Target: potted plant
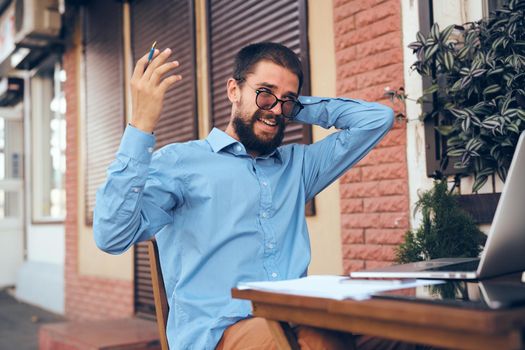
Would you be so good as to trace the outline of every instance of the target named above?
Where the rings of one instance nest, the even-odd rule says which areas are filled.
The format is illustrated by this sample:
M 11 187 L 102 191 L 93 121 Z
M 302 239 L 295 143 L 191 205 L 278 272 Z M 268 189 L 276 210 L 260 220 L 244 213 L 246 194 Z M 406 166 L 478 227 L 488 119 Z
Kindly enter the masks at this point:
M 417 40 L 409 45 L 418 58 L 413 67 L 421 76 L 431 78 L 432 84 L 418 101 L 426 104 L 430 95 L 433 101 L 430 111 L 422 115 L 422 119 L 439 117 L 443 122 L 437 128 L 441 135 L 446 136 L 446 159 L 457 159 L 453 166 L 474 175 L 473 191 L 477 192 L 485 183 L 490 175 L 496 173 L 504 182 L 520 132 L 525 131 L 525 0 L 511 0 L 487 19 L 458 26 L 452 25 L 440 31 L 438 24 L 433 25 L 428 35 L 417 33 Z M 392 97 L 405 98 L 404 92 L 391 92 Z
M 418 229 L 407 231 L 404 241 L 396 250 L 396 258 L 399 263 L 405 263 L 447 257 L 478 257 L 486 240 L 486 235 L 480 231 L 471 217 L 459 207 L 453 189 L 449 190 L 446 179 L 439 179 L 434 181 L 433 187 L 429 190 L 420 194 L 414 211 L 420 211 L 422 215 L 422 223 Z

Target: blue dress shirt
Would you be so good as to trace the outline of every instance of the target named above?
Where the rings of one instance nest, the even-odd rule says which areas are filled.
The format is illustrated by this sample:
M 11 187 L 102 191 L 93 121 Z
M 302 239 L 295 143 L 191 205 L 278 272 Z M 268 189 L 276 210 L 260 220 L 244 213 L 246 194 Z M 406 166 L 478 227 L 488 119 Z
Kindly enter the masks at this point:
M 310 260 L 310 243 L 305 217 L 305 203 L 335 180 L 360 159 L 388 132 L 393 122 L 393 110 L 380 104 L 351 99 L 335 98 L 299 97 L 305 107 L 296 118 L 299 122 L 342 129 L 311 145 L 294 144 L 282 146 L 269 155 L 252 158 L 243 145 L 222 131 L 213 128 L 207 139 L 168 145 L 153 153 L 155 137 L 130 126 L 126 128 L 115 161 L 109 166 L 107 181 L 98 191 L 94 216 L 94 237 L 99 248 L 113 254 L 123 253 L 135 243 L 156 236 L 167 296 L 170 308 L 167 327 L 170 349 L 214 349 L 228 326 L 250 315 L 251 307 L 249 301 L 232 299 L 230 289 L 242 281 L 283 280 L 305 276 Z

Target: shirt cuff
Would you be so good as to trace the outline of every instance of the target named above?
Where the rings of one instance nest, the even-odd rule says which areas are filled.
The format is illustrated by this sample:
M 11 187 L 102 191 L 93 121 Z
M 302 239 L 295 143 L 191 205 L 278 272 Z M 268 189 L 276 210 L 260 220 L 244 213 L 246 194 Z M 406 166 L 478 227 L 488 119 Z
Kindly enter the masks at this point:
M 118 154 L 120 154 L 136 160 L 142 163 L 150 163 L 156 140 L 153 134 L 144 132 L 130 125 L 128 125 L 125 130 L 119 147 Z

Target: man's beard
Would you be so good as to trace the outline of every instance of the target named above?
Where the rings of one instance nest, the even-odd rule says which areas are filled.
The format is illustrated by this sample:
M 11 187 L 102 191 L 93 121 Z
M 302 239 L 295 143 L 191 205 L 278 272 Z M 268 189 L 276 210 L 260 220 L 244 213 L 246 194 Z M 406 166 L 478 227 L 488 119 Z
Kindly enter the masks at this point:
M 256 152 L 261 155 L 271 154 L 276 148 L 280 146 L 283 140 L 286 126 L 283 116 L 275 116 L 275 120 L 278 128 L 277 132 L 272 139 L 264 140 L 257 136 L 254 131 L 254 125 L 258 118 L 265 119 L 261 110 L 257 110 L 249 121 L 244 121 L 240 116 L 235 116 L 233 120 L 233 126 L 236 133 L 239 138 L 239 141 L 244 145 L 247 150 Z

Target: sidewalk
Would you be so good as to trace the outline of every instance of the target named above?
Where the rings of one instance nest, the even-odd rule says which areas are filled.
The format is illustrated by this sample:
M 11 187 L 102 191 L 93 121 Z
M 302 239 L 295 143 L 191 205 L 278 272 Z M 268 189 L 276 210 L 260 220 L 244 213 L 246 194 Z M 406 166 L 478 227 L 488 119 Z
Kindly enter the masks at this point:
M 5 290 L 0 290 L 0 350 L 33 350 L 38 349 L 38 330 L 40 326 L 45 323 L 65 321 L 64 317 L 44 310 L 38 307 L 23 303 L 18 301 Z

